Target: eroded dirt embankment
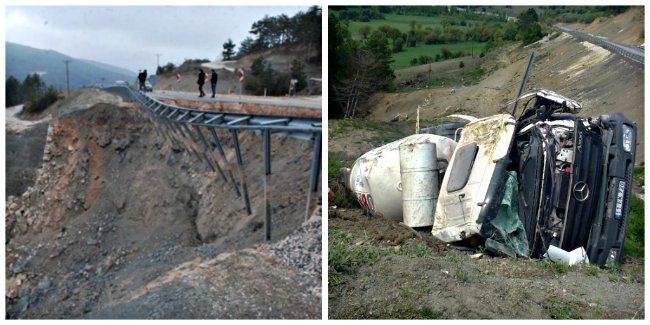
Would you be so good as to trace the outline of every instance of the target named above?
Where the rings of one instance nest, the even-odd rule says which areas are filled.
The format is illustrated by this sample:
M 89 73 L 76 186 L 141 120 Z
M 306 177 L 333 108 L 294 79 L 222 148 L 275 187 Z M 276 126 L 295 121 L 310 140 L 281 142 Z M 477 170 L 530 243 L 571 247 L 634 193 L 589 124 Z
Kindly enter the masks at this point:
M 309 223 L 303 224 L 311 147 L 308 142 L 274 135 L 272 142 L 273 170 L 272 179 L 273 243 L 263 244 L 263 168 L 259 135 L 242 131 L 240 138 L 253 214 L 246 215 L 244 203 L 230 182 L 226 183 L 196 156 L 166 142 L 138 108 L 130 105 L 97 104 L 87 109 L 63 115 L 51 122 L 47 134 L 41 169 L 36 170 L 36 182 L 18 197 L 10 196 L 7 201 L 6 222 L 6 318 L 319 318 L 321 306 L 320 285 L 321 217 L 316 215 Z M 229 134 L 219 132 L 225 144 L 231 144 Z M 226 150 L 230 162 L 235 161 L 231 146 Z

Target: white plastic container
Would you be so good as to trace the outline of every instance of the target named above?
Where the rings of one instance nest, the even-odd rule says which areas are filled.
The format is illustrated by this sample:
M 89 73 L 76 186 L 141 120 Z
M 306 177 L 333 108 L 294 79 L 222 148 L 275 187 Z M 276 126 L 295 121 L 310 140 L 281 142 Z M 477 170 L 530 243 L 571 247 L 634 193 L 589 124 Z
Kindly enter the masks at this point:
M 429 142 L 421 142 L 417 143 L 402 143 L 399 147 L 402 199 L 403 223 L 410 227 L 420 227 L 433 225 L 435 208 L 438 196 L 438 192 L 439 188 L 438 179 L 439 174 L 437 165 L 436 148 L 436 144 Z
M 430 134 L 414 134 L 372 150 L 359 157 L 351 167 L 347 181 L 348 188 L 355 193 L 359 203 L 373 215 L 403 222 L 402 200 L 399 149 L 399 145 L 407 143 L 435 143 L 435 150 L 438 161 L 445 161 L 445 167 L 450 160 L 456 146 L 456 142 L 448 138 Z

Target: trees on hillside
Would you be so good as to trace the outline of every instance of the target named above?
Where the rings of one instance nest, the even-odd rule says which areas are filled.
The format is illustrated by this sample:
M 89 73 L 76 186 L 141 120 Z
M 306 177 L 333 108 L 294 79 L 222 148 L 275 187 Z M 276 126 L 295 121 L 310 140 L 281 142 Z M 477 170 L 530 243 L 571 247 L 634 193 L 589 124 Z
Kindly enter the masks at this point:
M 19 80 L 12 76 L 8 76 L 10 77 L 6 81 L 5 87 L 6 89 L 5 93 L 6 95 L 6 106 L 8 107 L 17 105 L 23 102 L 23 98 L 21 90 L 21 84 Z
M 22 83 L 13 76 L 8 77 L 5 84 L 6 107 L 14 106 L 22 103 L 26 103 L 25 110 L 32 113 L 36 113 L 45 109 L 58 98 L 58 92 L 51 86 L 48 88 L 45 83 L 38 74 L 31 74 L 26 77 Z
M 265 49 L 285 44 L 300 43 L 319 46 L 321 43 L 321 7 L 313 6 L 306 12 L 299 12 L 291 18 L 283 14 L 278 16 L 266 16 L 262 19 L 252 24 L 250 32 L 255 38 L 250 45 L 248 40 L 246 46 L 258 49 Z
M 518 24 L 519 32 L 517 38 L 521 40 L 524 45 L 530 44 L 540 39 L 544 36 L 541 26 L 538 21 L 539 21 L 539 17 L 537 13 L 534 8 L 530 8 L 518 16 Z
M 236 46 L 234 42 L 229 37 L 228 41 L 223 44 L 223 48 L 222 55 L 223 60 L 231 60 L 232 58 L 235 54 L 235 48 Z
M 176 68 L 176 66 L 172 63 L 170 62 L 163 66 L 158 66 L 158 67 L 156 71 L 156 75 L 163 75 L 172 73 Z
M 353 40 L 345 24 L 334 15 L 329 15 L 328 33 L 329 37 L 328 51 L 329 55 L 329 72 L 330 78 L 329 87 L 330 115 L 336 117 L 354 117 L 358 112 L 358 108 L 371 94 L 380 90 L 387 90 L 391 88 L 394 77 L 393 72 L 390 66 L 392 53 L 386 34 L 376 29 L 367 40 L 359 42 Z

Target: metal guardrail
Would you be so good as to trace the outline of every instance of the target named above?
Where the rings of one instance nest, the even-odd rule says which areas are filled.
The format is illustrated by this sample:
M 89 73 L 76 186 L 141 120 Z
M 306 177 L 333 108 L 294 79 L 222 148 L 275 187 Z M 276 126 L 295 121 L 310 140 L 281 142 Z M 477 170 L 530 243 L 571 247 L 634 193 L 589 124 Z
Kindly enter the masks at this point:
M 188 152 L 195 154 L 199 160 L 204 160 L 213 171 L 218 172 L 225 183 L 231 183 L 238 196 L 242 197 L 248 214 L 252 214 L 239 138 L 239 131 L 250 131 L 261 132 L 264 161 L 264 185 L 265 237 L 267 241 L 271 239 L 271 222 L 270 180 L 272 172 L 271 141 L 271 134 L 284 134 L 313 142 L 309 183 L 307 193 L 305 219 L 309 219 L 313 193 L 317 193 L 321 162 L 322 134 L 322 122 L 316 119 L 285 117 L 249 114 L 237 114 L 201 111 L 167 104 L 154 99 L 142 92 L 133 90 L 127 87 L 111 87 L 106 90 L 119 93 L 124 97 L 128 96 L 135 102 L 141 105 L 153 123 L 158 125 L 157 132 L 176 148 L 183 148 Z M 236 164 L 228 160 L 224 150 L 224 143 L 216 130 L 226 130 L 230 132 L 233 148 L 236 158 Z M 234 171 L 239 174 L 239 182 L 235 180 Z
M 577 31 L 561 26 L 556 26 L 561 30 L 577 38 L 585 40 L 593 44 L 597 45 L 606 49 L 612 52 L 620 55 L 634 62 L 644 65 L 644 50 L 641 48 L 619 44 L 608 40 L 604 38 L 599 37 L 586 33 Z

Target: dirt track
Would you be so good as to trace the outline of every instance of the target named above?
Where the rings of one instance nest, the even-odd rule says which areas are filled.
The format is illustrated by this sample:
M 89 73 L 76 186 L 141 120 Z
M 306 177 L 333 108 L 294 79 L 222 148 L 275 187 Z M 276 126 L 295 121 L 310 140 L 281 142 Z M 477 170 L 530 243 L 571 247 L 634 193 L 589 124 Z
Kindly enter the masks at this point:
M 243 132 L 240 138 L 254 214 L 246 215 L 244 204 L 233 189 L 232 184 L 227 184 L 201 160 L 165 142 L 140 111 L 134 106 L 97 103 L 75 109 L 60 107 L 66 113 L 52 121 L 47 132 L 42 163 L 33 186 L 20 196 L 8 198 L 6 216 L 7 241 L 6 250 L 6 317 L 12 318 L 321 318 L 320 284 L 321 218 L 316 216 L 303 225 L 311 146 L 305 141 L 276 136 L 272 140 L 273 172 L 272 176 L 273 240 L 269 245 L 263 242 L 263 209 L 261 140 L 253 133 Z M 224 133 L 221 138 L 228 144 L 229 136 Z M 234 154 L 228 149 L 231 162 Z

